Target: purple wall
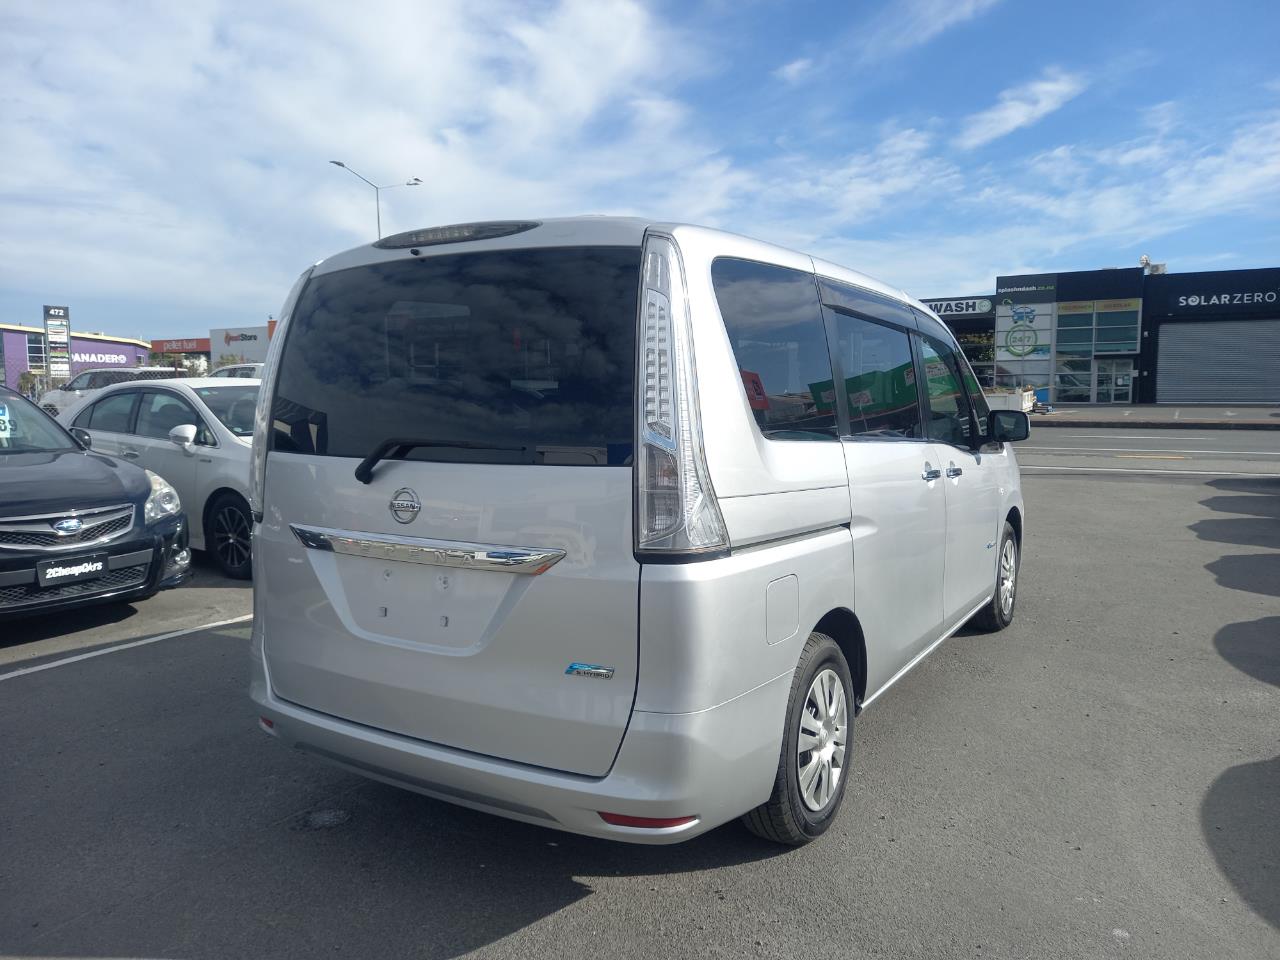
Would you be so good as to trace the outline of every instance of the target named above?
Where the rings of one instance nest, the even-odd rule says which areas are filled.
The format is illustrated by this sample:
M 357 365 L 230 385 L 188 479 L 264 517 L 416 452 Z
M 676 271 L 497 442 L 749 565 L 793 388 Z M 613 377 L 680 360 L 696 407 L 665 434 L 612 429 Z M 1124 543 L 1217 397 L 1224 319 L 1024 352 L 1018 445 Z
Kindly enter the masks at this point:
M 0 345 L 3 349 L 4 369 L 4 385 L 13 389 L 18 389 L 19 375 L 27 369 L 26 333 L 4 330 L 0 334 Z
M 73 335 L 70 342 L 72 361 L 70 365 L 72 376 L 85 369 L 116 367 L 134 367 L 147 362 L 149 348 L 134 344 L 82 338 Z M 27 332 L 0 329 L 0 345 L 3 349 L 4 367 L 4 385 L 14 389 L 18 389 L 20 375 L 27 370 Z
M 149 348 L 132 344 L 78 338 L 73 334 L 70 341 L 72 358 L 70 366 L 72 376 L 85 369 L 116 367 L 132 367 L 145 364 L 149 354 Z

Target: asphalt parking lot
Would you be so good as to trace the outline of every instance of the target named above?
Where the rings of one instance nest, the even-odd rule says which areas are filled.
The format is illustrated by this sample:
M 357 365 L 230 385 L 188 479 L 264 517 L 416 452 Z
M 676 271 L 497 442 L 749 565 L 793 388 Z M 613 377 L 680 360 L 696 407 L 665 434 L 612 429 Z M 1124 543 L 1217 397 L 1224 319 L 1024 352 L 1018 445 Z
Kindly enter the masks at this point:
M 247 694 L 247 621 L 74 660 L 117 643 L 248 614 L 250 591 L 204 572 L 205 582 L 126 611 L 81 614 L 70 634 L 46 623 L 6 629 L 0 648 L 0 954 L 112 957 L 599 957 L 1240 957 L 1280 957 L 1280 477 L 1280 434 L 1141 436 L 1108 431 L 1100 438 L 1041 431 L 1020 449 L 1029 517 L 1016 624 L 1000 635 L 959 634 L 858 719 L 851 790 L 837 826 L 819 842 L 795 851 L 764 844 L 733 824 L 677 848 L 628 847 L 504 821 L 363 780 L 288 751 L 258 731 Z

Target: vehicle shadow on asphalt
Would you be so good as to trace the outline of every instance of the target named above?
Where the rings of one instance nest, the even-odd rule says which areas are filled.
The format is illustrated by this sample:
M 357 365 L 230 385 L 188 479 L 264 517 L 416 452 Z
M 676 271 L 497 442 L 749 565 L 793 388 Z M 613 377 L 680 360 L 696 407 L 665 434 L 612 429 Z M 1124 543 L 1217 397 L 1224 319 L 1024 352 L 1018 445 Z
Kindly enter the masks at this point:
M 1269 760 L 1237 765 L 1225 770 L 1210 786 L 1200 806 L 1202 832 L 1218 865 L 1245 903 L 1271 925 L 1280 929 L 1280 771 L 1280 756 Z M 1202 540 L 1265 548 L 1276 552 L 1226 556 L 1205 565 L 1221 586 L 1268 596 L 1280 596 L 1280 484 L 1270 481 L 1223 479 L 1210 482 L 1211 487 L 1240 493 L 1210 497 L 1201 504 L 1209 509 L 1237 516 L 1200 520 L 1189 527 Z M 1259 619 L 1226 624 L 1213 637 L 1214 648 L 1229 664 L 1257 681 L 1280 687 L 1280 616 L 1268 616 Z
M 409 956 L 439 960 L 461 956 L 528 929 L 551 944 L 577 938 L 609 949 L 609 931 L 593 928 L 591 910 L 567 921 L 565 908 L 601 892 L 614 902 L 634 891 L 663 889 L 678 874 L 686 894 L 705 901 L 709 924 L 734 894 L 733 869 L 773 858 L 812 855 L 758 840 L 735 822 L 679 846 L 636 846 L 582 837 L 473 811 L 360 777 L 283 746 L 258 730 L 246 696 L 249 660 L 242 630 L 210 630 L 183 643 L 141 647 L 88 673 L 52 671 L 26 678 L 0 713 L 26 723 L 9 745 L 24 762 L 24 781 L 40 788 L 0 797 L 0 820 L 57 824 L 57 830 L 14 846 L 8 877 L 0 857 L 0 953 L 54 955 L 296 958 L 320 956 Z M 58 691 L 74 683 L 77 709 L 93 723 L 60 725 Z M 139 677 L 169 678 L 177 662 L 198 665 L 178 683 L 149 682 L 146 700 L 129 699 Z M 564 922 L 587 925 L 566 931 Z
M 207 551 L 192 550 L 192 559 L 193 576 L 181 589 L 226 588 L 241 590 L 252 588 L 252 581 L 232 579 L 222 574 L 213 555 Z
M 112 603 L 62 611 L 18 619 L 5 624 L 0 636 L 0 649 L 62 636 L 82 631 L 86 631 L 126 621 L 138 615 L 140 611 L 139 607 L 124 603 Z

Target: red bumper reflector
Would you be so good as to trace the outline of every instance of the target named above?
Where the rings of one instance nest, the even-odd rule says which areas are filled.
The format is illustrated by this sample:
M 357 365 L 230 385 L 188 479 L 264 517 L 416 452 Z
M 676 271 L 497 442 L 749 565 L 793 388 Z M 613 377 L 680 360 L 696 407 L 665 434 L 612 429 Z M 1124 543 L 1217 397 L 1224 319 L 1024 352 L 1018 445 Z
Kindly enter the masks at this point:
M 639 817 L 600 811 L 599 815 L 604 821 L 612 825 L 656 829 L 681 826 L 695 821 L 697 817 L 691 816 L 664 818 Z
M 265 727 L 269 729 L 274 729 L 274 722 L 270 719 L 264 716 L 260 716 L 260 723 Z

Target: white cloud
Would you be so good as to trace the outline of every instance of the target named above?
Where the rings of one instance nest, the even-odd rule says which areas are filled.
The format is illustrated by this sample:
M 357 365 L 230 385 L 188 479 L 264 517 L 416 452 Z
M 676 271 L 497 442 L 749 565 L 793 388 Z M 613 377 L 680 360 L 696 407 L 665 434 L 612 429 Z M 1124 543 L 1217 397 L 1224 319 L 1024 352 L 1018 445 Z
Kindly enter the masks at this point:
M 790 85 L 796 83 L 813 69 L 813 61 L 808 58 L 798 58 L 774 70 L 772 75 Z
M 512 0 L 459 0 L 389 5 L 375 19 L 351 8 L 293 0 L 287 6 L 225 7 L 217 0 L 174 6 L 157 2 L 136 16 L 92 5 L 32 4 L 0 23 L 0 139 L 7 151 L 0 173 L 0 296 L 32 304 L 70 302 L 79 325 L 145 336 L 196 334 L 209 327 L 262 320 L 306 263 L 373 237 L 372 190 L 325 161 L 338 158 L 382 184 L 420 175 L 426 183 L 384 194 L 383 231 L 476 219 L 591 213 L 631 213 L 719 225 L 844 262 L 920 295 L 988 290 L 996 273 L 1069 266 L 1081 248 L 1114 250 L 1113 263 L 1155 237 L 1224 215 L 1274 218 L 1280 202 L 1280 114 L 1185 119 L 1177 102 L 1134 109 L 1132 133 L 1120 142 L 1041 143 L 1032 153 L 985 159 L 949 148 L 943 121 L 884 124 L 852 118 L 836 138 L 770 128 L 748 144 L 716 140 L 715 102 L 701 108 L 685 95 L 687 79 L 705 75 L 708 59 L 694 41 L 631 0 L 570 0 L 534 6 Z M 995 106 L 963 121 L 970 147 L 1032 122 L 1084 89 L 1084 78 L 1059 70 L 1003 95 Z M 882 13 L 876 42 L 882 52 L 920 42 L 992 6 L 916 2 Z M 122 303 L 148 322 L 134 327 L 91 319 L 74 307 L 85 300 Z
M 1084 77 L 1055 68 L 1048 68 L 1040 78 L 1023 85 L 1001 91 L 996 104 L 967 118 L 957 142 L 963 149 L 972 149 L 1004 136 L 1016 130 L 1034 123 L 1058 109 L 1085 90 L 1088 84 Z
M 879 13 L 856 32 L 863 62 L 883 60 L 929 42 L 948 29 L 976 18 L 998 4 L 1001 0 L 890 0 Z
M 49 293 L 170 305 L 169 333 L 198 332 L 209 321 L 187 322 L 187 313 L 218 313 L 230 322 L 259 318 L 276 309 L 295 275 L 310 261 L 373 237 L 372 190 L 325 161 L 338 158 L 379 184 L 420 176 L 425 184 L 383 193 L 383 232 L 428 224 L 497 217 L 645 209 L 662 215 L 714 218 L 749 180 L 700 135 L 671 89 L 703 68 L 682 37 L 633 0 L 568 0 L 535 7 L 509 0 L 387 4 L 373 18 L 354 8 L 295 1 L 283 6 L 228 7 L 208 1 L 176 6 L 157 2 L 131 16 L 93 5 L 48 4 L 8 14 L 0 35 L 0 140 L 6 144 L 6 162 L 0 169 L 0 256 L 7 267 L 4 287 L 28 292 L 36 308 Z

